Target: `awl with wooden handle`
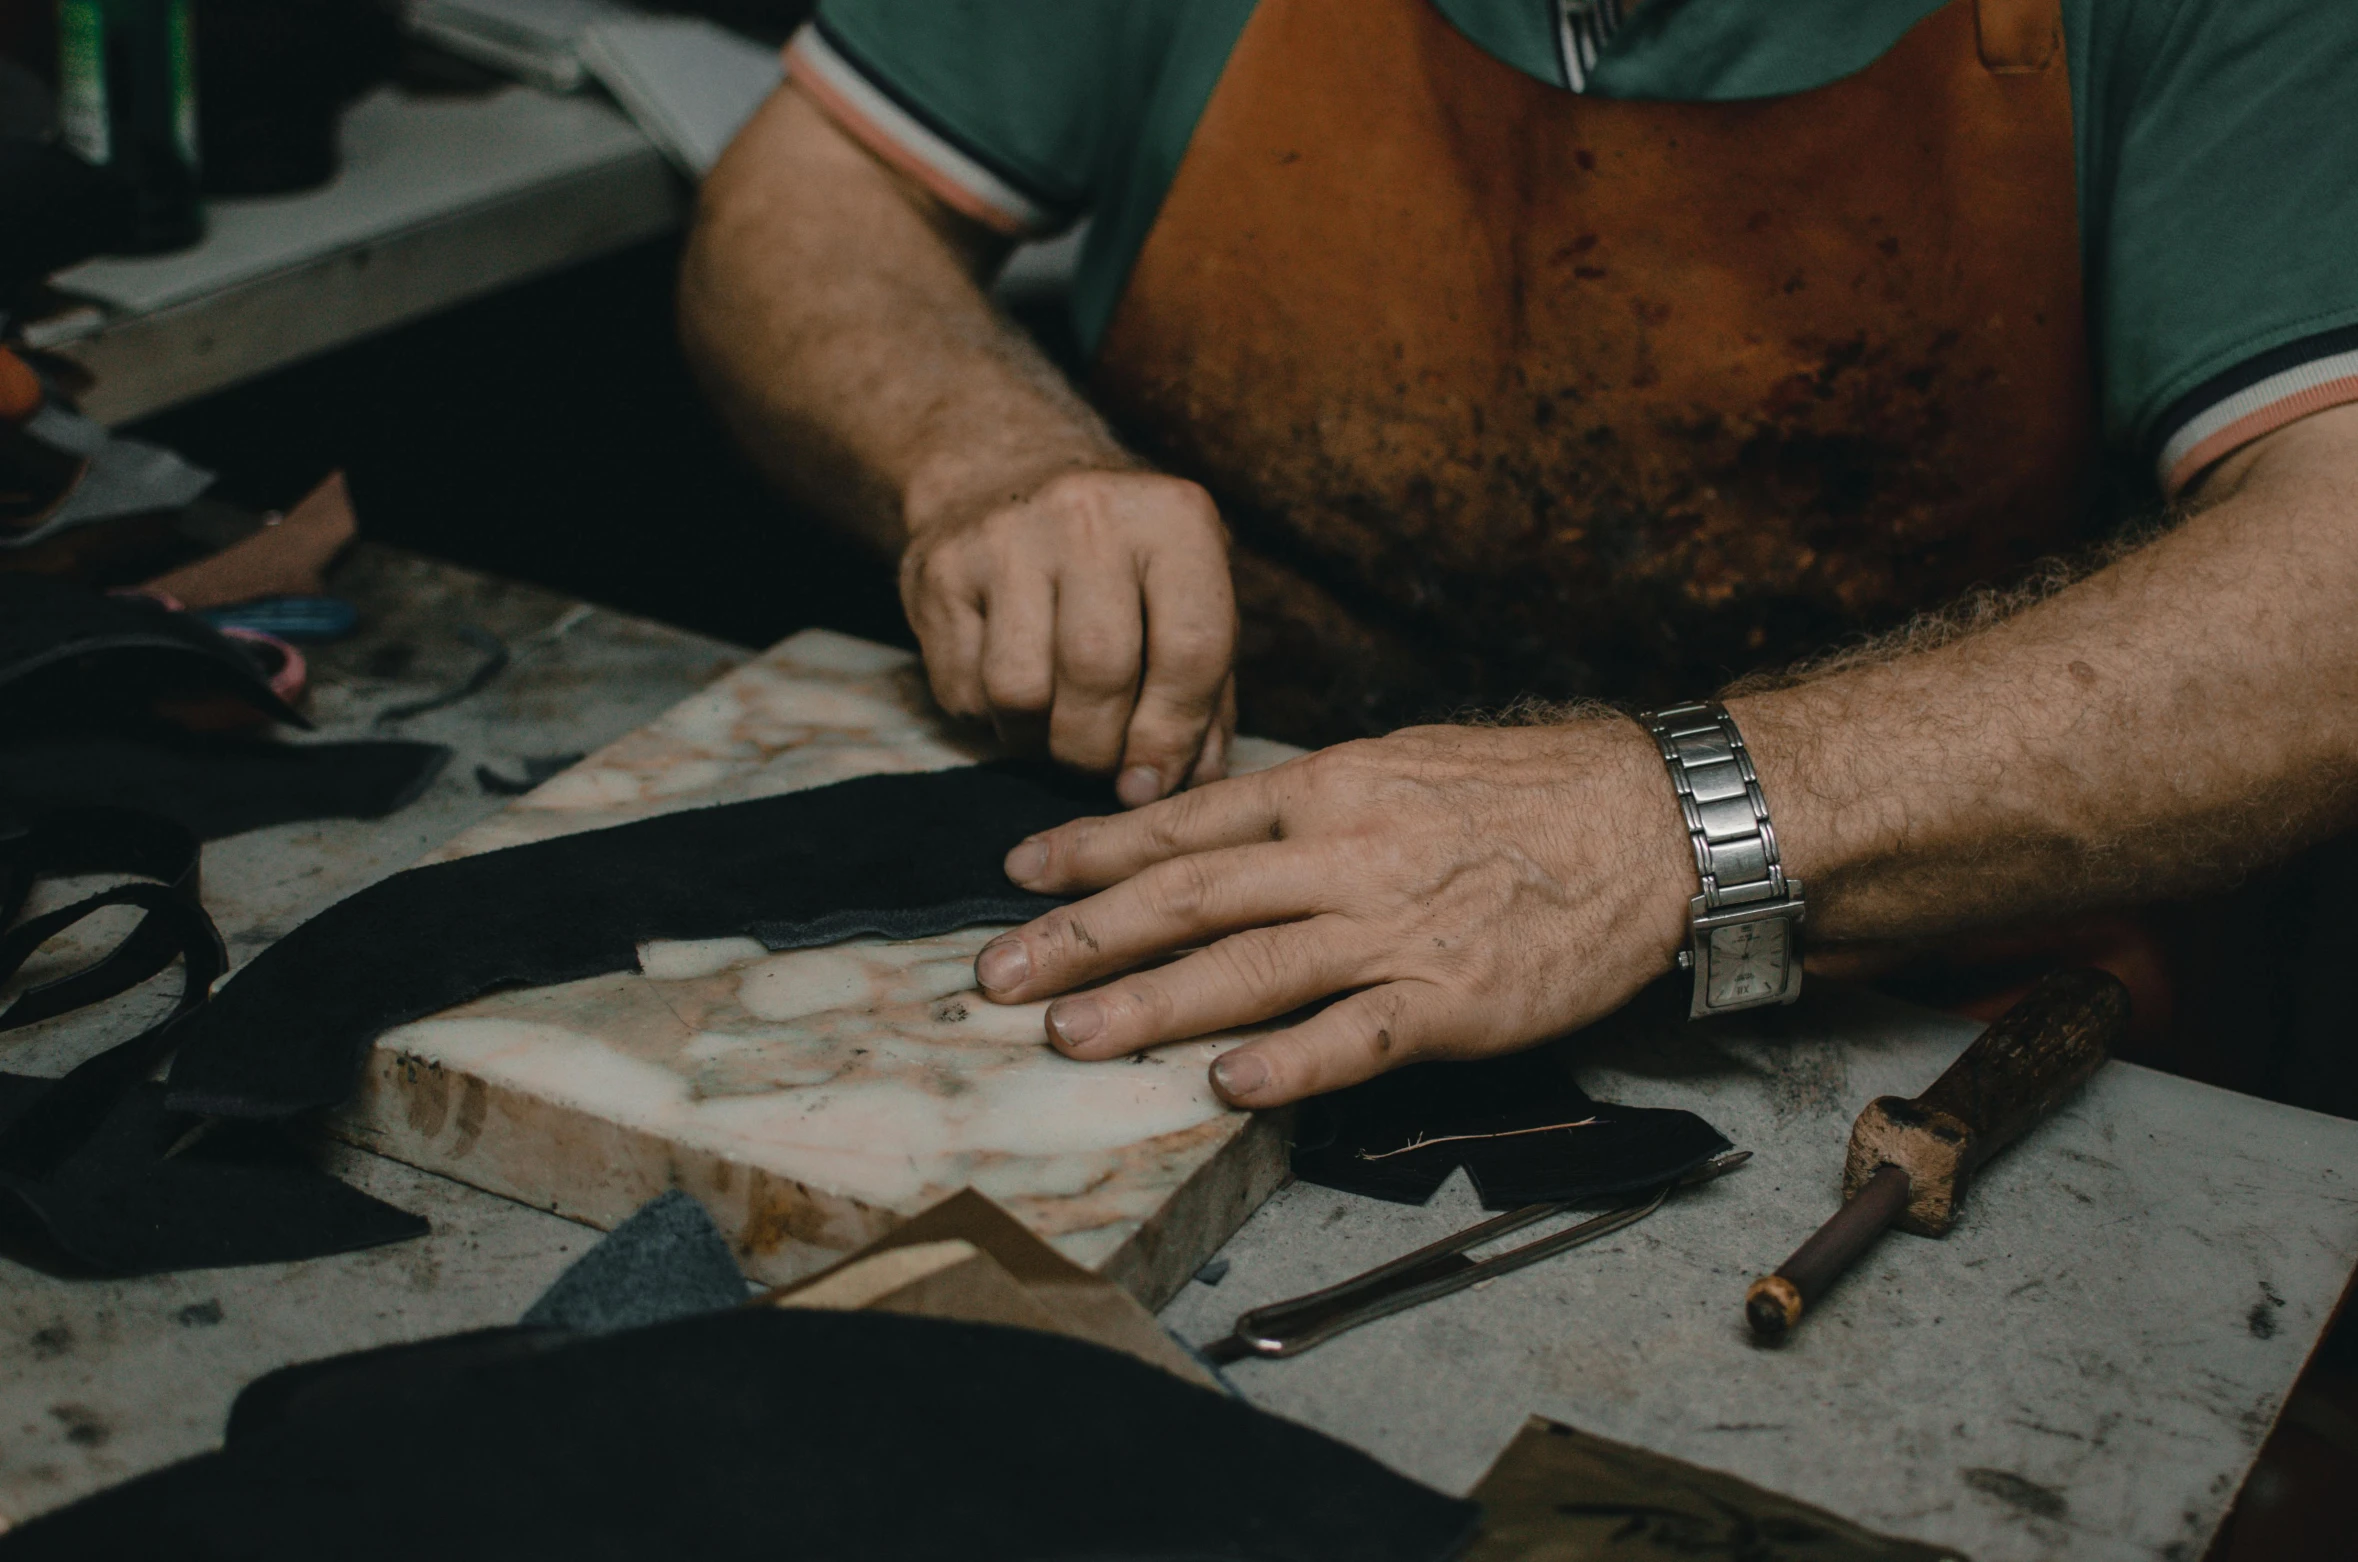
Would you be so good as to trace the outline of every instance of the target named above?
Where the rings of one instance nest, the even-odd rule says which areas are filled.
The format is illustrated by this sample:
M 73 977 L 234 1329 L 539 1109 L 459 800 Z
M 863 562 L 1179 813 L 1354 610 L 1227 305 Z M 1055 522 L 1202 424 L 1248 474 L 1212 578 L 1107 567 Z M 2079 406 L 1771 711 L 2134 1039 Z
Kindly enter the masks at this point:
M 2119 980 L 2099 970 L 2071 970 L 2048 976 L 1985 1031 L 1923 1094 L 1915 1098 L 1881 1097 L 1869 1104 L 1854 1125 L 1845 1167 L 1843 1207 L 1773 1274 L 1755 1281 L 1746 1294 L 1746 1317 L 1756 1337 L 1779 1341 L 1843 1272 L 1889 1226 L 1936 1238 L 1949 1231 L 1970 1180 L 1989 1158 L 2055 1109 L 2098 1069 L 2127 1026 L 2130 998 Z

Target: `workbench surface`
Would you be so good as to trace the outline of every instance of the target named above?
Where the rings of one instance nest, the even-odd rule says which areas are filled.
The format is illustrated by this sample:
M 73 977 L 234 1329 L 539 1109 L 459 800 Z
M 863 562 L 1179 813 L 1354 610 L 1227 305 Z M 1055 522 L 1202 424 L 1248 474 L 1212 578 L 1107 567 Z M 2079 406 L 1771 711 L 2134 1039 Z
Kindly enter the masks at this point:
M 1783 1349 L 1751 1346 L 1740 1322 L 1741 1293 L 1831 1211 L 1849 1119 L 1871 1095 L 1919 1091 L 1973 1035 L 1968 1024 L 1863 994 L 1823 987 L 1794 1010 L 1705 1030 L 1665 1014 L 1630 1016 L 1582 1042 L 1586 1083 L 1601 1097 L 1698 1109 L 1756 1159 L 1615 1238 L 1339 1339 L 1297 1360 L 1229 1368 L 1241 1392 L 1452 1491 L 1466 1490 L 1532 1412 L 1734 1472 L 1890 1531 L 1954 1546 L 1972 1558 L 2200 1558 L 2358 1261 L 2358 1126 L 2120 1065 L 1991 1168 L 1945 1242 L 1889 1236 Z M 268 1369 L 308 1357 L 512 1320 L 598 1233 L 534 1209 L 352 1150 L 333 1150 L 343 1175 L 434 1223 L 426 1239 L 347 1257 L 122 1281 L 66 1281 L 0 1262 L 0 1512 L 18 1519 L 214 1443 L 236 1389 Z M 411 861 L 503 805 L 474 773 L 598 748 L 743 660 L 736 648 L 380 549 L 363 549 L 339 583 L 367 614 L 364 635 L 315 659 L 323 736 L 363 736 L 377 710 L 458 682 L 481 656 L 459 633 L 472 624 L 522 650 L 515 665 L 474 698 L 401 724 L 400 734 L 450 743 L 460 755 L 425 798 L 389 820 L 281 826 L 207 847 L 206 897 L 239 959 L 320 907 Z M 1187 1285 L 1164 1321 L 1199 1343 L 1224 1333 L 1237 1311 L 1340 1278 L 1479 1217 L 1462 1179 L 1421 1210 L 1371 1203 L 1306 1185 L 1282 1190 L 1228 1245 L 1220 1283 Z M 52 1073 L 134 1022 L 133 1001 L 8 1037 L 6 1067 Z

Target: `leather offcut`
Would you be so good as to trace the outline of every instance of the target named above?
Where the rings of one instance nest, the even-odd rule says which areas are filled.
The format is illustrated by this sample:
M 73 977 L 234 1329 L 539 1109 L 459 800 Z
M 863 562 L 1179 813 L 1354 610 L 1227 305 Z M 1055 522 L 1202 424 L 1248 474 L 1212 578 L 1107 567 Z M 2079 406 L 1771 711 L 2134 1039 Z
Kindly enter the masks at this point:
M 274 720 L 308 728 L 310 722 L 279 699 L 249 656 L 213 627 L 150 598 L 102 596 L 31 576 L 0 575 L 0 718 L 15 737 L 32 730 L 108 728 L 143 719 L 155 700 L 206 694 L 227 696 Z
M 313 1558 L 325 1534 L 343 1558 L 675 1557 L 993 1562 L 1072 1557 L 1109 1562 L 1443 1562 L 1472 1535 L 1478 1508 L 1410 1481 L 1339 1442 L 1095 1345 L 1026 1329 L 879 1314 L 740 1309 L 578 1342 L 540 1330 L 490 1331 L 300 1367 L 260 1380 L 239 1398 L 225 1446 L 33 1520 L 0 1540 L 0 1562 L 165 1551 L 183 1560 Z
M 1393 1202 L 1422 1205 L 1462 1165 L 1488 1210 L 1508 1210 L 1542 1202 L 1597 1207 L 1663 1186 L 1732 1147 L 1728 1140 L 1702 1118 L 1683 1110 L 1635 1107 L 1595 1101 L 1578 1087 L 1559 1059 L 1546 1050 L 1469 1063 L 1430 1063 L 1404 1068 L 1303 1104 L 1291 1166 L 1304 1181 Z
M 500 988 L 548 985 L 633 968 L 641 941 L 749 936 L 775 950 L 816 946 L 862 935 L 913 939 L 976 923 L 1028 921 L 1062 901 L 1016 889 L 1002 872 L 1004 854 L 1026 836 L 1110 807 L 1106 784 L 1031 764 L 1001 763 L 927 774 L 870 776 L 798 793 L 677 813 L 408 870 L 328 908 L 255 957 L 191 1020 L 169 1080 L 175 1110 L 243 1118 L 276 1118 L 339 1102 L 356 1086 L 370 1042 L 384 1031 Z
M 13 921 L 35 880 L 50 874 L 111 870 L 145 876 L 11 926 L 0 940 L 0 983 L 9 979 L 40 946 L 105 907 L 136 906 L 143 916 L 130 935 L 90 966 L 22 992 L 0 1017 L 0 1032 L 109 1000 L 179 961 L 180 994 L 170 1012 L 53 1080 L 0 1072 L 0 1251 L 66 1273 L 135 1274 L 319 1256 L 421 1235 L 426 1222 L 329 1178 L 271 1126 L 234 1125 L 225 1131 L 166 1108 L 161 1087 L 147 1082 L 228 963 L 220 936 L 196 899 L 198 851 L 190 832 L 168 820 L 110 809 L 83 809 L 42 818 L 0 837 L 0 926 Z
M 137 810 L 177 821 L 203 839 L 216 839 L 275 824 L 326 818 L 374 819 L 395 812 L 420 796 L 447 764 L 452 751 L 443 745 L 399 740 L 292 744 L 238 737 L 171 734 L 80 733 L 55 735 L 0 745 L 0 805 L 26 814 L 90 803 Z

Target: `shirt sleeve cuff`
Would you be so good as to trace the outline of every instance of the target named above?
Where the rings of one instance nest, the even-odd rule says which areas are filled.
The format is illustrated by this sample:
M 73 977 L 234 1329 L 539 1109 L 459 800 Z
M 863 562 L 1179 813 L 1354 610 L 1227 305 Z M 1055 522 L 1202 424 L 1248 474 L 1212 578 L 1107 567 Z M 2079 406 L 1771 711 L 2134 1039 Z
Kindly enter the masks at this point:
M 877 73 L 861 65 L 815 21 L 797 31 L 783 53 L 787 77 L 840 126 L 875 155 L 918 182 L 950 208 L 1007 236 L 1023 238 L 1055 232 L 1069 225 L 1075 214 L 1023 189 L 973 151 L 960 145 Z
M 2156 473 L 2166 498 L 2174 499 L 2213 465 L 2248 443 L 2313 413 L 2358 400 L 2358 327 L 2307 338 L 2261 355 L 2213 379 L 2181 399 L 2163 419 Z

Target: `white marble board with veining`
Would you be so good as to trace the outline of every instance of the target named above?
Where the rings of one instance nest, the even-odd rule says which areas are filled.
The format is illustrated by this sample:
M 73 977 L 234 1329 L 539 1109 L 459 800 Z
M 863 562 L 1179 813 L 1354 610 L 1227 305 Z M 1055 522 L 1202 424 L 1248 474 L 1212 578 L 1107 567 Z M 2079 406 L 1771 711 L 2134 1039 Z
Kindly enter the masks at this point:
M 1044 1045 L 1040 1005 L 995 1006 L 973 990 L 971 959 L 996 929 L 974 928 L 908 943 L 869 939 L 772 955 L 751 939 L 643 945 L 639 970 L 487 997 L 385 1034 L 337 1131 L 361 1146 L 602 1227 L 672 1186 L 698 1195 L 732 1238 L 749 1273 L 782 1282 L 833 1260 L 950 1192 L 971 1184 L 998 1199 L 1069 1255 L 1160 1303 L 1268 1196 L 1284 1172 L 1276 1125 L 1224 1108 L 1208 1089 L 1207 1066 L 1234 1036 L 1178 1044 L 1120 1063 L 1076 1064 Z M 768 796 L 875 773 L 930 771 L 975 762 L 985 751 L 933 715 L 914 656 L 822 630 L 795 635 L 432 853 L 435 861 L 686 809 Z M 1274 763 L 1290 750 L 1245 740 L 1239 764 Z

